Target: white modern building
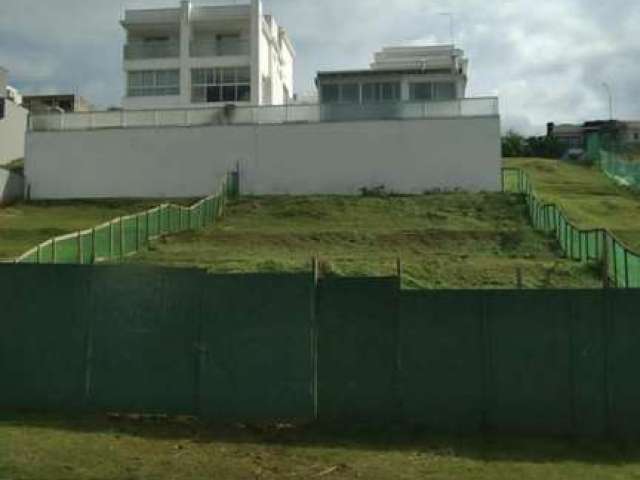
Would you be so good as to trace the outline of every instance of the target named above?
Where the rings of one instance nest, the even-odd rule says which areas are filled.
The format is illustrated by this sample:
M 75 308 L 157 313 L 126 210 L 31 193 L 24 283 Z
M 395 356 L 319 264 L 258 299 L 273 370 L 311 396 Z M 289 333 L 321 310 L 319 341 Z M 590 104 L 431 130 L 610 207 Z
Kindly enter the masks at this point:
M 123 64 L 125 76 L 125 94 L 122 105 L 125 110 L 137 110 L 210 106 L 214 104 L 261 105 L 278 105 L 288 103 L 293 94 L 293 65 L 295 54 L 292 44 L 285 30 L 277 24 L 273 16 L 263 14 L 262 0 L 250 0 L 246 4 L 230 0 L 228 5 L 198 6 L 183 0 L 178 8 L 126 10 L 121 23 L 127 33 L 123 56 Z
M 27 127 L 28 112 L 21 105 L 21 96 L 16 90 L 8 85 L 8 71 L 0 66 L 0 165 L 5 165 L 15 160 L 24 158 L 25 135 Z
M 316 80 L 321 104 L 352 104 L 357 103 L 366 104 L 398 102 L 405 101 L 418 102 L 447 101 L 464 98 L 467 84 L 468 61 L 461 50 L 452 45 L 439 45 L 435 46 L 403 47 L 387 47 L 374 55 L 374 61 L 367 70 L 329 71 L 319 72 Z

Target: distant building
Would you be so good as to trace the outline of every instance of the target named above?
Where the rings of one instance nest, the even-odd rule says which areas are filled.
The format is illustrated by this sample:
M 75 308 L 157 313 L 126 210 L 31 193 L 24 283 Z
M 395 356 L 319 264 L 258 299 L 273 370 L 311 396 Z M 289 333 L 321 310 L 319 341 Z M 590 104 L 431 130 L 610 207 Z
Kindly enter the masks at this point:
M 43 95 L 23 95 L 22 102 L 23 106 L 32 113 L 61 112 L 70 113 L 75 112 L 87 112 L 91 110 L 91 104 L 84 98 L 74 94 L 45 94 Z
M 252 0 L 245 4 L 229 0 L 229 5 L 197 6 L 183 0 L 178 8 L 127 10 L 121 23 L 127 34 L 123 64 L 126 81 L 123 105 L 124 109 L 152 109 L 207 106 L 211 104 L 230 104 L 275 105 L 287 103 L 293 96 L 293 65 L 295 53 L 286 31 L 278 25 L 272 15 L 262 15 L 262 0 Z
M 550 122 L 547 126 L 547 136 L 556 138 L 567 149 L 586 149 L 589 136 L 593 134 L 606 134 L 609 139 L 614 139 L 621 146 L 625 145 L 627 146 L 640 145 L 640 122 L 636 121 L 598 120 L 594 121 L 588 121 L 582 124 L 564 124 L 556 125 Z
M 451 45 L 437 46 L 407 47 L 388 47 L 374 55 L 374 60 L 369 69 L 338 71 L 320 71 L 316 80 L 321 104 L 368 104 L 405 101 L 425 102 L 454 100 L 465 97 L 467 82 L 468 61 L 465 57 L 463 51 Z
M 4 165 L 13 161 L 24 158 L 24 147 L 28 113 L 20 104 L 21 97 L 18 91 L 8 85 L 8 71 L 4 68 L 0 66 L 0 165 Z

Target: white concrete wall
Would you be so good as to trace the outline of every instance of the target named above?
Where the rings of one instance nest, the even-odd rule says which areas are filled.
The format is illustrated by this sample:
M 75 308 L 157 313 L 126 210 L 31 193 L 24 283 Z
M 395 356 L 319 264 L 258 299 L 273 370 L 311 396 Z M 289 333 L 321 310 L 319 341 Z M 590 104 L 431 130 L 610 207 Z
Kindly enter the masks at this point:
M 0 204 L 6 204 L 23 199 L 24 193 L 24 177 L 15 173 L 12 173 L 0 167 Z
M 418 193 L 437 188 L 445 189 L 498 190 L 500 170 L 499 117 L 470 117 L 466 118 L 332 123 L 139 129 L 109 129 L 92 131 L 30 132 L 27 138 L 26 174 L 32 199 L 123 197 L 172 197 L 201 196 L 211 192 L 216 180 L 238 162 L 241 169 L 241 190 L 245 194 L 358 194 L 360 188 L 384 185 L 388 190 L 399 193 Z
M 28 111 L 9 100 L 5 100 L 5 118 L 0 120 L 0 165 L 4 165 L 16 159 L 24 158 L 25 136 L 28 115 Z

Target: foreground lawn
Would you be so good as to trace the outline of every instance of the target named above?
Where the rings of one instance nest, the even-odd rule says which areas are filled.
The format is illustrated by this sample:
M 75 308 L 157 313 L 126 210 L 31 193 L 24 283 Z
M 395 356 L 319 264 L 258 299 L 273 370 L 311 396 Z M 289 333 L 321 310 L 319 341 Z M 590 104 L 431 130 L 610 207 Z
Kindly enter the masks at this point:
M 365 197 L 316 196 L 245 197 L 230 206 L 223 221 L 201 232 L 189 232 L 170 237 L 154 245 L 152 250 L 131 258 L 130 262 L 176 266 L 197 266 L 220 272 L 309 271 L 311 257 L 319 256 L 324 274 L 353 275 L 396 275 L 396 258 L 402 261 L 404 286 L 411 288 L 513 288 L 516 283 L 516 270 L 521 268 L 525 286 L 530 288 L 559 287 L 599 287 L 597 275 L 589 267 L 560 258 L 554 240 L 536 232 L 529 226 L 524 204 L 520 196 L 495 193 L 437 193 L 423 196 Z
M 0 261 L 12 259 L 24 253 L 38 244 L 51 238 L 83 229 L 88 229 L 117 217 L 134 213 L 156 206 L 163 202 L 157 200 L 139 201 L 74 201 L 38 202 L 22 203 L 5 207 L 0 207 Z
M 185 421 L 113 419 L 102 417 L 77 417 L 72 419 L 23 415 L 0 421 L 0 478 L 17 479 L 159 479 L 295 479 L 323 478 L 330 479 L 400 479 L 415 480 L 427 478 L 446 480 L 577 479 L 621 479 L 640 478 L 640 449 L 637 444 L 608 441 L 585 441 L 541 438 L 533 439 L 496 437 L 434 437 L 414 428 L 294 427 L 289 425 L 263 426 L 234 425 L 230 426 L 207 426 L 192 420 Z
M 617 185 L 603 174 L 597 167 L 582 166 L 553 160 L 535 159 L 511 159 L 505 161 L 505 166 L 522 168 L 530 174 L 538 193 L 547 201 L 561 205 L 573 223 L 582 228 L 607 228 L 636 251 L 640 251 L 640 193 Z

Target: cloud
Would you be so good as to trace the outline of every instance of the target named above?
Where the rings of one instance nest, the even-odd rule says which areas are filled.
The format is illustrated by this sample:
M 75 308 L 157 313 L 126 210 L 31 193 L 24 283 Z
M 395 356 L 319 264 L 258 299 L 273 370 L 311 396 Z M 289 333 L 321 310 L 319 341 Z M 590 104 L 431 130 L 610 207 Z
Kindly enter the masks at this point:
M 606 82 L 613 88 L 616 116 L 627 119 L 640 118 L 640 45 L 637 39 L 637 27 L 640 23 L 640 3 L 623 0 L 560 0 L 537 2 L 525 0 L 324 0 L 265 0 L 265 6 L 290 33 L 298 54 L 296 65 L 296 91 L 301 93 L 313 89 L 313 80 L 318 70 L 366 67 L 371 61 L 373 52 L 387 45 L 449 42 L 449 20 L 440 13 L 454 13 L 456 39 L 466 51 L 470 61 L 469 95 L 500 95 L 504 128 L 517 128 L 527 133 L 542 132 L 547 121 L 577 121 L 607 117 L 609 100 L 601 83 Z M 118 22 L 124 5 L 110 0 L 57 0 L 53 2 L 21 0 L 19 9 L 4 1 L 0 7 L 0 63 L 11 69 L 11 81 L 24 91 L 77 90 L 95 103 L 105 106 L 119 103 L 122 93 L 121 52 L 124 36 Z M 179 0 L 146 0 L 145 7 L 175 5 Z

